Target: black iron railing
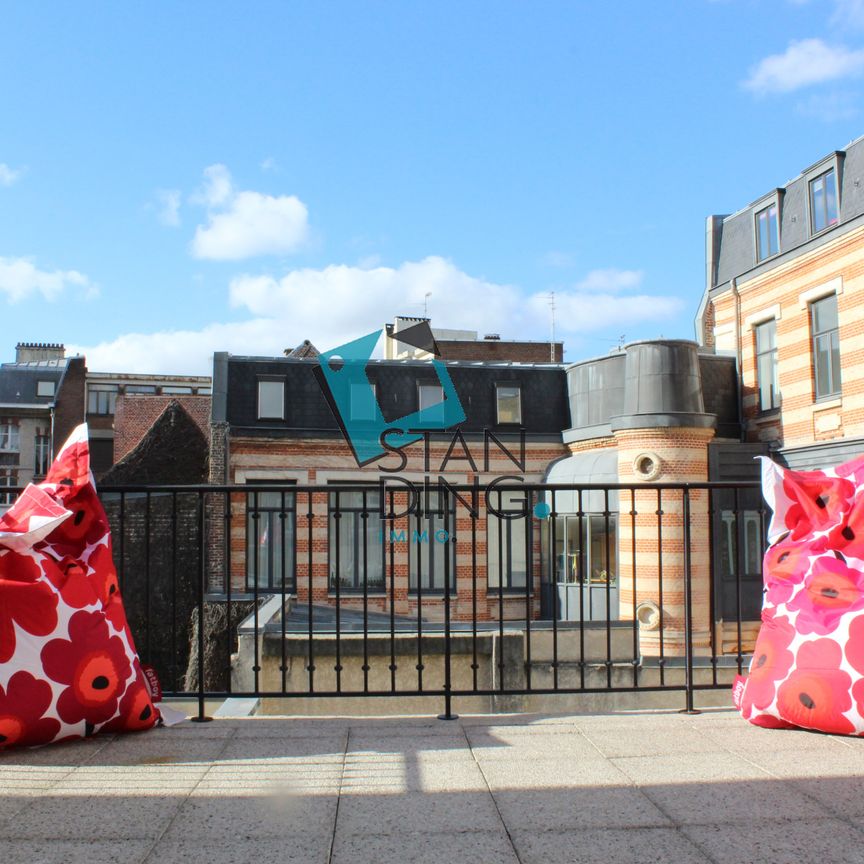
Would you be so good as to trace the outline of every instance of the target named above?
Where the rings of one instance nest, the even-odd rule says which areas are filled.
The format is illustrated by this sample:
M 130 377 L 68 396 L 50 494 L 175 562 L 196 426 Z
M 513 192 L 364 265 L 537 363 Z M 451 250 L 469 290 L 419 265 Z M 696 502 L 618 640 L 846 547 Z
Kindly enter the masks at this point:
M 404 482 L 385 487 L 373 484 L 107 487 L 99 491 L 112 526 L 114 556 L 127 613 L 142 661 L 156 667 L 167 695 L 197 698 L 201 718 L 211 698 L 439 697 L 449 718 L 456 697 L 509 697 L 569 693 L 681 691 L 689 711 L 699 690 L 727 687 L 744 668 L 761 607 L 761 561 L 768 518 L 756 483 L 717 483 L 556 486 L 517 483 L 513 477 L 504 483 L 408 488 Z

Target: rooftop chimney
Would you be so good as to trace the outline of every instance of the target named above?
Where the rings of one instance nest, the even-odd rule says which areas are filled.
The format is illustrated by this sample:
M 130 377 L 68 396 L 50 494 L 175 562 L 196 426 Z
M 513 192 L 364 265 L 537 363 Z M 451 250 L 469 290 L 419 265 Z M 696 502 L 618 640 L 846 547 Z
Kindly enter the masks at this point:
M 16 344 L 16 363 L 36 362 L 50 360 L 62 360 L 65 356 L 65 347 L 63 344 L 49 343 L 22 343 Z

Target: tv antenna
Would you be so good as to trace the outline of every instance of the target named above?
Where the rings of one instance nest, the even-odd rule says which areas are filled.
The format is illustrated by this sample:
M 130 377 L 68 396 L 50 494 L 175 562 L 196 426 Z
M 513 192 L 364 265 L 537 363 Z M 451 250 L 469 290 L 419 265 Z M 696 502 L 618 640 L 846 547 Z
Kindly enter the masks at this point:
M 549 293 L 548 303 L 550 311 L 551 329 L 550 354 L 550 362 L 556 362 L 555 353 L 555 328 L 556 320 L 555 315 L 556 311 L 555 292 L 553 291 Z
M 428 299 L 432 296 L 432 292 L 426 292 L 424 296 L 424 318 L 428 318 Z

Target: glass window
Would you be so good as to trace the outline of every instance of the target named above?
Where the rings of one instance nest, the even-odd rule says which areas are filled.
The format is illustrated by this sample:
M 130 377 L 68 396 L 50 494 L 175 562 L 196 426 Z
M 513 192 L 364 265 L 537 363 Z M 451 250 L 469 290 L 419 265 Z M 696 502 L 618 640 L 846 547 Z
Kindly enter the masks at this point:
M 841 379 L 839 341 L 839 330 L 837 306 L 837 298 L 834 294 L 810 304 L 814 377 L 814 394 L 816 399 L 839 395 L 841 391 Z
M 277 590 L 293 590 L 295 583 L 295 496 L 293 492 L 265 491 L 247 493 L 247 588 L 251 589 L 257 584 L 260 589 Z M 263 483 L 278 481 L 259 481 Z
M 734 510 L 723 510 L 721 514 L 722 534 L 720 540 L 719 561 L 722 575 L 727 578 L 734 578 L 738 571 L 738 537 L 742 536 L 744 543 L 744 571 L 741 576 L 757 576 L 761 574 L 763 549 L 760 515 L 758 511 L 750 510 L 739 511 L 738 519 Z
M 776 321 L 772 319 L 755 327 L 757 378 L 760 411 L 766 411 L 779 407 L 780 401 L 776 340 Z
M 35 438 L 35 472 L 36 476 L 43 477 L 47 472 L 50 462 L 51 439 L 48 435 L 37 434 Z
M 36 393 L 37 397 L 53 397 L 55 393 L 55 381 L 37 381 Z
M 447 496 L 447 507 L 450 512 L 445 515 L 443 497 L 439 490 L 429 489 L 428 500 L 422 492 L 419 497 L 422 511 L 409 519 L 409 526 L 406 532 L 409 553 L 409 587 L 412 592 L 418 591 L 418 573 L 421 591 L 444 591 L 446 578 L 445 569 L 449 571 L 450 590 L 456 590 L 456 567 L 455 544 L 450 540 L 455 533 L 455 499 L 452 494 Z M 449 552 L 449 564 L 444 563 Z
M 143 385 L 127 384 L 124 388 L 124 393 L 135 394 L 154 394 L 158 391 L 155 385 Z
M 492 491 L 492 504 L 502 513 L 522 514 L 515 518 L 502 518 L 491 512 L 487 513 L 487 579 L 489 588 L 498 588 L 500 583 L 504 589 L 525 589 L 527 577 L 527 524 L 529 516 L 523 513 L 527 506 L 527 493 L 518 490 L 504 491 Z
M 497 385 L 496 389 L 497 403 L 497 422 L 500 424 L 521 423 L 521 391 L 520 387 L 513 385 Z
M 0 469 L 0 487 L 16 487 L 18 483 L 17 471 L 13 469 Z M 8 492 L 4 492 L 0 494 L 0 506 L 7 506 L 12 504 L 16 497 L 15 493 Z
M 328 544 L 329 548 L 329 583 L 331 591 L 336 589 L 337 581 L 341 591 L 362 592 L 365 584 L 368 591 L 384 591 L 384 532 L 390 523 L 383 522 L 380 516 L 380 492 L 376 490 L 359 490 L 331 492 L 329 496 Z
M 19 436 L 19 428 L 16 424 L 10 423 L 0 424 L 0 450 L 15 451 L 19 451 L 20 447 Z
M 374 384 L 366 383 L 351 383 L 350 388 L 350 417 L 352 421 L 374 421 L 376 414 L 376 388 Z
M 444 412 L 444 399 L 443 388 L 439 385 L 430 385 L 422 384 L 418 386 L 419 396 L 419 410 L 431 409 L 427 415 L 427 419 L 434 420 L 440 416 L 443 420 Z
M 607 518 L 603 514 L 583 513 L 581 520 L 578 515 L 558 516 L 556 524 L 556 577 L 559 582 L 574 584 L 578 583 L 603 584 L 609 583 L 614 587 L 617 582 L 617 515 L 611 515 Z
M 833 168 L 810 182 L 810 197 L 812 228 L 814 234 L 838 223 L 838 211 L 836 191 L 835 174 Z
M 763 260 L 779 252 L 779 237 L 777 211 L 777 205 L 773 204 L 756 213 L 758 260 Z
M 183 386 L 163 386 L 160 391 L 164 394 L 179 395 L 192 394 L 192 388 Z
M 260 380 L 258 384 L 258 419 L 284 419 L 284 394 L 285 386 L 283 380 Z
M 113 415 L 115 412 L 116 400 L 118 389 L 118 385 L 107 384 L 103 385 L 97 384 L 88 385 L 88 414 Z

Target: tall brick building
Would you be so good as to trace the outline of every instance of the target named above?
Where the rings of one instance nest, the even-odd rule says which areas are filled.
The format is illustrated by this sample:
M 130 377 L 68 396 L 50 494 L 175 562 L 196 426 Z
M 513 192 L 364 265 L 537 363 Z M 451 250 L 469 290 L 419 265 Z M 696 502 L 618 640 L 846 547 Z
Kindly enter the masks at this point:
M 708 217 L 706 286 L 696 323 L 697 339 L 720 354 L 736 357 L 741 379 L 741 408 L 747 440 L 764 442 L 779 460 L 793 468 L 814 468 L 838 464 L 864 452 L 864 176 L 864 139 L 860 138 L 806 168 L 801 174 L 732 215 Z

